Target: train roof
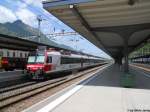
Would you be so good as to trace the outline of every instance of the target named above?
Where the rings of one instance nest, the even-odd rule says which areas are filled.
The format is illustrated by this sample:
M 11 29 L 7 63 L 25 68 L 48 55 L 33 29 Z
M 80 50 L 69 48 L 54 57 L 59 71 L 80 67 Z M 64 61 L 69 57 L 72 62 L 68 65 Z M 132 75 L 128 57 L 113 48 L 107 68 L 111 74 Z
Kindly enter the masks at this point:
M 54 55 L 59 55 L 63 57 L 67 57 L 78 58 L 91 59 L 99 59 L 103 60 L 103 58 L 99 58 L 97 57 L 91 56 L 80 54 L 76 54 L 69 52 L 71 53 L 66 53 L 68 52 L 64 53 L 60 52 L 61 51 L 57 51 L 51 50 L 53 51 L 47 50 L 47 54 Z
M 54 48 L 49 48 L 45 47 L 45 49 L 48 51 L 57 51 L 61 53 L 62 54 L 73 54 L 85 56 L 91 57 L 95 57 L 96 59 L 100 59 L 100 58 L 104 60 L 106 60 L 106 59 L 102 57 L 96 56 L 90 54 L 84 53 L 80 51 L 76 51 L 66 50 L 61 50 L 63 49 L 59 50 Z M 42 46 L 43 49 L 44 47 L 45 46 Z M 40 48 L 41 46 L 37 47 Z

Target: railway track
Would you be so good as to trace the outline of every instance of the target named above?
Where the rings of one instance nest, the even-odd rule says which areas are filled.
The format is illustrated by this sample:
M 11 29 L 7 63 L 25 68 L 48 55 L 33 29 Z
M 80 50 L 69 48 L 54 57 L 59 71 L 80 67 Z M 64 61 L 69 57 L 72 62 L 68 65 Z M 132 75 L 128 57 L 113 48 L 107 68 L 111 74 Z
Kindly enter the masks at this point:
M 140 64 L 131 64 L 129 65 L 143 70 L 147 72 L 150 72 L 150 68 L 148 67 L 146 67 Z
M 34 81 L 30 81 L 32 82 L 27 82 L 15 85 L 9 87 L 5 87 L 0 89 L 0 94 L 5 92 L 10 91 L 15 89 L 19 89 L 19 88 L 31 85 L 37 83 Z
M 28 98 L 32 96 L 40 93 L 47 90 L 58 86 L 62 84 L 70 81 L 77 78 L 82 76 L 86 74 L 97 70 L 103 66 L 100 66 L 101 67 L 96 67 L 89 70 L 83 71 L 73 75 L 74 74 L 67 76 L 55 79 L 42 82 L 36 83 L 33 82 L 24 84 L 23 86 L 23 84 L 19 86 L 19 85 L 15 87 L 11 87 L 6 89 L 0 90 L 1 94 L 0 92 L 0 108 L 2 108 L 12 104 L 20 101 L 24 99 Z M 104 66 L 106 65 L 102 65 Z

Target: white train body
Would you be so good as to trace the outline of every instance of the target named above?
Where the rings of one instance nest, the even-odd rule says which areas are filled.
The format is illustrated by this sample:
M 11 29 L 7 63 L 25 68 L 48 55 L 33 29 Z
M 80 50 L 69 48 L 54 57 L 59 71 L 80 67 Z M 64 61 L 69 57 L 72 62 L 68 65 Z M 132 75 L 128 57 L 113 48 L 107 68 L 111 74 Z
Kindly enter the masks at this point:
M 29 52 L 27 51 L 16 50 L 4 49 L 0 49 L 0 56 L 3 57 L 16 58 L 21 58 L 19 57 L 26 58 L 27 58 Z
M 26 70 L 26 74 L 31 77 L 33 78 L 37 78 L 42 77 L 42 78 L 47 75 L 51 73 L 63 71 L 74 70 L 74 69 L 78 69 L 93 65 L 98 64 L 106 62 L 100 58 L 98 58 L 90 56 L 83 55 L 77 54 L 72 54 L 68 52 L 63 52 L 63 53 L 58 51 L 50 50 L 43 51 L 45 52 L 38 51 L 30 56 L 29 56 Z

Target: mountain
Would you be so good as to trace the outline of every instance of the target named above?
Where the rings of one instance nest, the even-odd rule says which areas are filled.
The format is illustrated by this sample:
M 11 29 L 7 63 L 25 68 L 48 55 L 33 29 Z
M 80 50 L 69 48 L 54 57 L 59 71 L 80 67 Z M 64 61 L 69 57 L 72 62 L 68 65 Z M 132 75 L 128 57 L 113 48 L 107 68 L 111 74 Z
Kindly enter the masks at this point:
M 21 38 L 25 37 L 34 36 L 38 35 L 38 29 L 32 27 L 28 25 L 23 23 L 21 20 L 18 20 L 12 23 L 8 22 L 3 24 L 1 22 L 0 25 L 0 33 L 9 35 L 16 36 Z M 57 47 L 66 48 L 64 49 L 74 50 L 74 49 L 70 47 L 63 44 L 58 44 L 55 42 L 47 38 L 46 35 L 44 35 L 41 31 L 41 42 L 43 43 Z M 36 41 L 37 41 L 37 38 L 34 38 L 31 40 Z

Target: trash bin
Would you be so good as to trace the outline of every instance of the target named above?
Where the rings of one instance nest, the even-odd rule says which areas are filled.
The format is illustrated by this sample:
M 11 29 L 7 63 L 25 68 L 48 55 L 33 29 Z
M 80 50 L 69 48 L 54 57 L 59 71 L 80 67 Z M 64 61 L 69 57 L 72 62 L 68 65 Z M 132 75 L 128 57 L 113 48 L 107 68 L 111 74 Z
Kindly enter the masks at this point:
M 135 86 L 135 76 L 133 74 L 127 73 L 123 73 L 121 77 L 121 85 L 122 87 L 131 88 Z

